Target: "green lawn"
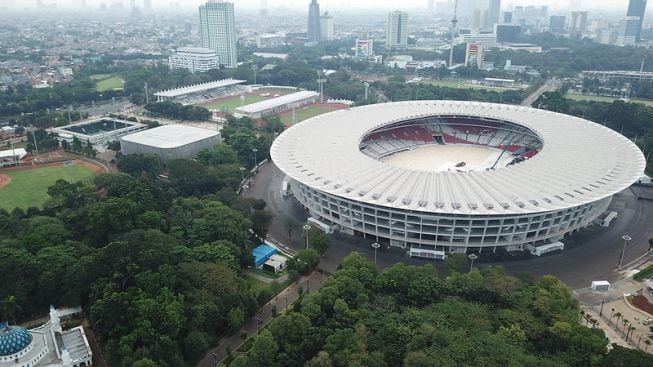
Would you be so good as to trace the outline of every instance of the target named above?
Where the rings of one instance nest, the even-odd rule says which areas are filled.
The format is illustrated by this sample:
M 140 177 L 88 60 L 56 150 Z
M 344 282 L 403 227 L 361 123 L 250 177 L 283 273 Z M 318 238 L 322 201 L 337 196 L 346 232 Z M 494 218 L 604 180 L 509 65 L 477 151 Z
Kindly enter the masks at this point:
M 508 88 L 488 86 L 484 85 L 472 84 L 470 80 L 457 79 L 459 80 L 424 80 L 419 83 L 425 84 L 429 84 L 441 87 L 445 87 L 461 89 L 481 89 L 501 91 L 516 90 L 518 89 L 514 88 Z
M 47 192 L 48 187 L 52 186 L 58 179 L 62 179 L 76 181 L 93 178 L 95 174 L 93 171 L 81 165 L 73 165 L 66 167 L 62 166 L 48 167 L 37 169 L 29 169 L 21 171 L 0 171 L 2 173 L 9 175 L 12 179 L 9 185 L 0 189 L 0 208 L 10 211 L 17 207 L 25 209 L 32 206 L 41 207 L 50 198 Z
M 123 89 L 125 81 L 121 77 L 117 76 L 111 77 L 104 79 L 98 81 L 96 85 L 96 90 L 99 92 L 110 91 L 108 90 Z
M 237 96 L 230 98 L 207 104 L 202 106 L 211 109 L 215 109 L 230 113 L 232 113 L 236 108 L 241 107 L 241 103 L 240 96 Z M 245 95 L 244 105 L 247 105 L 259 102 L 268 99 L 268 98 L 256 95 Z
M 310 106 L 308 107 L 296 109 L 295 113 L 297 123 L 313 117 L 326 113 L 334 111 L 335 109 L 327 107 L 319 106 Z M 286 112 L 281 118 L 282 122 L 287 125 L 291 125 L 293 120 L 292 116 L 292 112 Z
M 636 274 L 635 274 L 633 278 L 637 281 L 644 281 L 649 278 L 653 277 L 653 265 L 651 265 L 646 268 L 640 271 Z
M 107 79 L 113 76 L 111 75 L 113 74 L 93 74 L 95 75 L 91 75 L 89 78 L 93 80 L 102 80 Z
M 611 103 L 616 100 L 619 100 L 620 98 L 605 96 L 598 96 L 581 94 L 573 93 L 566 93 L 565 98 L 577 101 L 589 101 L 604 102 Z M 629 102 L 634 103 L 642 103 L 648 106 L 653 106 L 653 100 L 637 99 L 630 99 Z

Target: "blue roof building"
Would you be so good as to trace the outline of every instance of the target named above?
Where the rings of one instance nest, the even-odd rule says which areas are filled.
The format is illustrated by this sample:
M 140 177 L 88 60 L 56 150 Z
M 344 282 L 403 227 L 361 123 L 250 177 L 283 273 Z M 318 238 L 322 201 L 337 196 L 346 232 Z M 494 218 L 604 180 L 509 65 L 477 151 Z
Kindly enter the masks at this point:
M 257 268 L 261 266 L 273 255 L 277 253 L 277 249 L 267 245 L 263 244 L 254 249 L 252 253 L 254 258 L 254 267 Z

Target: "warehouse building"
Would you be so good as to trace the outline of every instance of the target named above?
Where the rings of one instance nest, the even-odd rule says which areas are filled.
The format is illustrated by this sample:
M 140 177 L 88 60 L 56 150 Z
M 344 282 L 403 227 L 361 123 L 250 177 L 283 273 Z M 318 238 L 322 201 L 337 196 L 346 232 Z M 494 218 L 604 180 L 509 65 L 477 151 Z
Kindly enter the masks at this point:
M 220 133 L 217 131 L 180 125 L 166 125 L 160 127 L 133 134 L 126 136 L 121 139 L 121 149 L 123 155 L 140 154 L 148 154 L 157 155 L 163 163 L 176 159 L 188 159 L 196 157 L 200 151 L 211 148 L 215 145 L 220 143 L 221 139 Z

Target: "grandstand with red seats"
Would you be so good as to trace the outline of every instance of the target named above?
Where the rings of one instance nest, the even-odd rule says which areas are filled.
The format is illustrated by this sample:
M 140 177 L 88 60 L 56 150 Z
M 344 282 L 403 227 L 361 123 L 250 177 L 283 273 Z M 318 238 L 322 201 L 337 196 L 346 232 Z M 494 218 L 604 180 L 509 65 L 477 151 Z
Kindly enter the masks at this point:
M 554 242 L 589 225 L 607 209 L 614 195 L 632 185 L 644 173 L 645 159 L 637 146 L 617 132 L 583 119 L 547 111 L 517 106 L 471 102 L 445 101 L 412 101 L 365 106 L 327 114 L 310 119 L 288 129 L 274 142 L 271 152 L 272 160 L 291 179 L 290 184 L 294 196 L 314 217 L 347 233 L 438 258 L 454 253 L 494 251 L 501 249 L 512 251 Z

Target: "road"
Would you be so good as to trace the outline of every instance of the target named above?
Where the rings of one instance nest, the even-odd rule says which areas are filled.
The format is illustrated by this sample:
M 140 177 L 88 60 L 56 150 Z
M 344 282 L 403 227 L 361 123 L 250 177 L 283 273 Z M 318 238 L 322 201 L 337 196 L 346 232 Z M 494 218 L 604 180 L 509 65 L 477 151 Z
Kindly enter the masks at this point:
M 628 233 L 633 239 L 627 246 L 624 257 L 624 264 L 634 260 L 648 251 L 648 239 L 653 237 L 653 226 L 650 226 L 649 218 L 653 217 L 653 201 L 637 200 L 641 193 L 653 197 L 653 188 L 633 187 L 620 194 L 616 195 L 609 210 L 618 212 L 619 216 L 609 228 L 593 226 L 580 232 L 567 241 L 568 247 L 563 253 L 539 258 L 530 258 L 526 260 L 504 262 L 500 264 L 513 274 L 526 273 L 536 277 L 548 274 L 556 276 L 575 289 L 589 287 L 592 280 L 603 280 L 614 281 L 622 277 L 615 269 L 623 244 L 622 236 Z M 284 175 L 274 164 L 270 163 L 262 167 L 252 186 L 244 195 L 266 200 L 267 208 L 274 216 L 269 231 L 269 235 L 294 249 L 302 249 L 305 245 L 298 231 L 293 234 L 293 240 L 290 244 L 284 224 L 285 218 L 291 217 L 301 223 L 306 221 L 307 213 L 293 197 L 281 197 L 280 190 Z M 326 256 L 320 265 L 324 269 L 334 271 L 342 259 L 352 251 L 361 251 L 373 260 L 375 254 L 370 246 L 373 240 L 337 234 Z M 388 249 L 384 247 L 378 250 L 377 263 L 379 267 L 386 268 L 398 262 L 413 264 L 423 264 L 429 262 L 424 260 L 409 258 L 402 249 Z M 481 264 L 485 266 L 497 264 Z M 441 267 L 441 262 L 435 264 Z
M 319 273 L 315 272 L 307 276 L 302 278 L 285 289 L 272 300 L 260 308 L 256 316 L 246 321 L 242 329 L 247 334 L 248 338 L 254 336 L 257 332 L 268 324 L 273 320 L 272 313 L 272 306 L 275 306 L 278 313 L 280 313 L 299 299 L 299 291 L 300 286 L 304 290 L 315 291 L 320 289 L 324 284 L 324 276 Z M 239 332 L 228 338 L 222 338 L 218 346 L 208 351 L 204 358 L 197 364 L 197 367 L 214 367 L 228 356 L 226 349 L 228 344 L 234 352 L 245 343 L 246 339 L 244 341 L 240 336 L 241 332 Z
M 531 107 L 534 102 L 545 92 L 551 92 L 556 90 L 560 88 L 561 82 L 552 80 L 547 80 L 544 85 L 543 85 L 537 90 L 522 101 L 522 106 Z

